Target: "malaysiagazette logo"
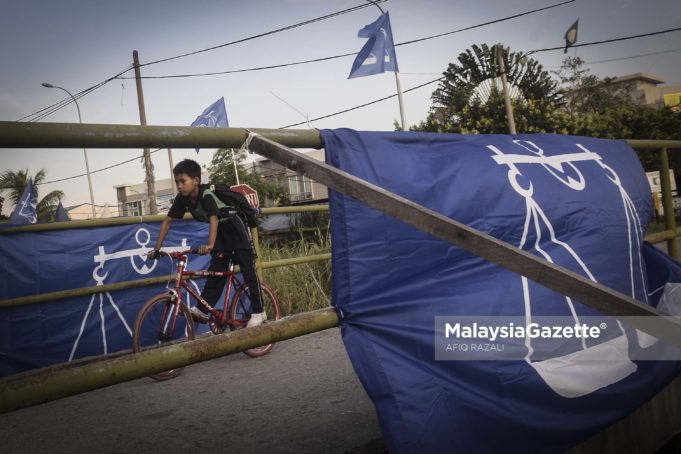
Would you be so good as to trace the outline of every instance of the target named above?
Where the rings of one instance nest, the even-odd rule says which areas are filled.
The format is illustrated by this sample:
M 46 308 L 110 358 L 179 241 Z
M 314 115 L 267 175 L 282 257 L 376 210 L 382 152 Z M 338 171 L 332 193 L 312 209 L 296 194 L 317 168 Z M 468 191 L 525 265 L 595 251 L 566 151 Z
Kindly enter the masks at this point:
M 575 324 L 571 326 L 547 326 L 536 323 L 530 323 L 526 325 L 517 325 L 510 321 L 507 325 L 486 325 L 475 322 L 463 324 L 459 322 L 453 323 L 447 322 L 445 326 L 445 339 L 457 339 L 476 340 L 490 342 L 509 339 L 599 339 L 603 327 L 584 324 Z

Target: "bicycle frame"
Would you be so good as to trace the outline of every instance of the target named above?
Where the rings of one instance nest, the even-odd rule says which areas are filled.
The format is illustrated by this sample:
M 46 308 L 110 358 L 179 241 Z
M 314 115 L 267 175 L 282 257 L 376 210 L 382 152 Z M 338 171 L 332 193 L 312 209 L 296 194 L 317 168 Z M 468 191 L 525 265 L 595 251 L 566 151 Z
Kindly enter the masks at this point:
M 186 271 L 188 253 L 197 254 L 196 249 L 182 251 L 170 252 L 159 251 L 158 256 L 167 256 L 178 261 L 174 287 L 169 292 L 154 296 L 143 305 L 135 320 L 132 336 L 133 340 L 133 351 L 138 352 L 148 347 L 152 348 L 159 347 L 175 340 L 194 340 L 195 332 L 192 314 L 188 304 L 182 301 L 182 288 L 211 312 L 208 321 L 209 329 L 215 334 L 247 327 L 251 312 L 248 306 L 250 295 L 248 286 L 238 278 L 234 272 L 234 264 L 230 257 L 228 271 L 212 271 L 208 270 Z M 212 308 L 189 283 L 186 278 L 197 277 L 217 277 L 226 278 L 224 305 L 221 309 Z M 280 320 L 281 311 L 273 291 L 263 283 L 259 283 L 261 289 L 267 297 L 268 309 L 273 320 Z M 247 356 L 258 357 L 268 354 L 275 344 L 271 343 L 243 351 Z M 178 368 L 152 375 L 155 380 L 165 380 L 177 376 L 182 368 Z M 181 322 L 184 327 L 184 333 L 176 331 L 176 325 Z
M 209 311 L 209 312 L 221 325 L 228 325 L 232 328 L 244 327 L 248 320 L 228 320 L 228 314 L 231 304 L 236 304 L 236 301 L 230 301 L 233 289 L 235 293 L 240 289 L 244 289 L 245 285 L 236 276 L 234 272 L 234 263 L 230 258 L 229 263 L 229 267 L 228 271 L 212 271 L 206 270 L 188 271 L 185 269 L 187 261 L 187 256 L 183 254 L 167 254 L 170 256 L 178 259 L 177 270 L 175 280 L 174 293 L 177 299 L 177 304 L 182 304 L 182 294 L 181 289 L 184 289 Z M 187 277 L 210 277 L 208 276 L 227 277 L 226 290 L 222 311 L 210 306 L 200 295 L 199 293 L 190 286 L 184 278 Z

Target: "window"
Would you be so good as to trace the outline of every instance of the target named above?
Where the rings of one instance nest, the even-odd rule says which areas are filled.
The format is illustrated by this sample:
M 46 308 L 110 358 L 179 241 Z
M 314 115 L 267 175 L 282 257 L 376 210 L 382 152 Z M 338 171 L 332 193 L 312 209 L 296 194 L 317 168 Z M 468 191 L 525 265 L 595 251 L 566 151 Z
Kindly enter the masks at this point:
M 289 178 L 289 187 L 290 197 L 292 202 L 313 199 L 312 188 L 312 180 L 302 175 L 295 175 L 290 177 Z
M 142 208 L 141 201 L 136 201 L 134 202 L 130 202 L 126 203 L 125 207 L 125 211 L 127 216 L 142 216 Z

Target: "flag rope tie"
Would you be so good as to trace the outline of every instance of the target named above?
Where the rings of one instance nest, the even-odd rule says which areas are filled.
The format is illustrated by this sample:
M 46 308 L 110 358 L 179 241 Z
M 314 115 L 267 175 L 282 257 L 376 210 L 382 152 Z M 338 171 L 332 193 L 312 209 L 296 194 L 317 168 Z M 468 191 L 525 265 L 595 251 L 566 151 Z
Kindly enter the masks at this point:
M 251 141 L 252 141 L 254 137 L 259 135 L 247 129 L 245 129 L 248 133 L 248 135 L 243 144 L 241 145 L 240 150 L 241 151 L 247 152 L 251 153 L 250 149 L 249 149 Z

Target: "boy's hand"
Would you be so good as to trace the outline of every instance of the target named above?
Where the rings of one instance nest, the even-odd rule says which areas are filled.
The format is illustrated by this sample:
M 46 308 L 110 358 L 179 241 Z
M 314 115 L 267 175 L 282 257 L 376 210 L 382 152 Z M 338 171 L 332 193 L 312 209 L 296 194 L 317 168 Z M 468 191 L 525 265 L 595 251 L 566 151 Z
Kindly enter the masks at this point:
M 150 250 L 147 254 L 147 259 L 150 260 L 155 260 L 159 258 L 160 258 L 160 251 L 155 249 L 154 250 Z
M 201 246 L 200 246 L 198 251 L 200 255 L 204 255 L 208 254 L 212 251 L 213 247 L 208 245 L 203 245 Z

